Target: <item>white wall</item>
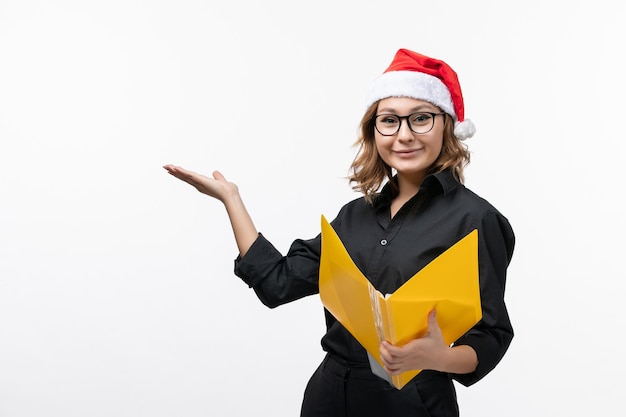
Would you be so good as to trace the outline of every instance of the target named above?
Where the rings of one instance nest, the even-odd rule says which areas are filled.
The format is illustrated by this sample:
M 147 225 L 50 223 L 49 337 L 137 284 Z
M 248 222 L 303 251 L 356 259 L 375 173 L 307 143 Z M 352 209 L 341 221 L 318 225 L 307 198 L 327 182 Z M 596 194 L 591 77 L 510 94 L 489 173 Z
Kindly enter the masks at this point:
M 171 162 L 208 174 L 216 168 L 239 185 L 260 230 L 284 252 L 295 237 L 312 237 L 318 232 L 321 213 L 331 218 L 346 201 L 355 197 L 345 179 L 369 82 L 384 70 L 398 48 L 404 47 L 446 60 L 458 71 L 466 99 L 466 114 L 479 128 L 469 143 L 474 158 L 467 172 L 467 185 L 496 205 L 511 220 L 519 240 L 509 275 L 507 299 L 517 336 L 500 366 L 476 386 L 458 389 L 463 416 L 543 416 L 592 414 L 601 406 L 610 414 L 620 406 L 621 387 L 611 380 L 626 371 L 617 339 L 623 332 L 624 267 L 621 261 L 624 231 L 621 173 L 624 151 L 623 115 L 624 77 L 623 50 L 625 5 L 610 1 L 437 2 L 389 1 L 340 2 L 149 0 L 70 1 L 0 0 L 0 416 L 117 416 L 298 415 L 304 385 L 322 356 L 319 340 L 324 331 L 321 303 L 316 296 L 272 310 L 266 309 L 232 272 L 236 249 L 222 206 L 168 175 L 160 166 Z

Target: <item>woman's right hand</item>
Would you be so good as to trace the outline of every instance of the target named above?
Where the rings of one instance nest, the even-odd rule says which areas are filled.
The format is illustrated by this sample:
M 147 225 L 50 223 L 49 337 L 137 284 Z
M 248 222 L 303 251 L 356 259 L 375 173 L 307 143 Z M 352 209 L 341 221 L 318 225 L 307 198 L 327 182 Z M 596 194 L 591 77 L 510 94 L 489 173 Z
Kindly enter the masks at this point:
M 162 166 L 166 171 L 173 176 L 195 187 L 199 192 L 215 198 L 225 203 L 229 196 L 238 195 L 238 188 L 235 183 L 228 182 L 224 176 L 218 171 L 214 171 L 212 174 L 213 178 L 170 164 Z

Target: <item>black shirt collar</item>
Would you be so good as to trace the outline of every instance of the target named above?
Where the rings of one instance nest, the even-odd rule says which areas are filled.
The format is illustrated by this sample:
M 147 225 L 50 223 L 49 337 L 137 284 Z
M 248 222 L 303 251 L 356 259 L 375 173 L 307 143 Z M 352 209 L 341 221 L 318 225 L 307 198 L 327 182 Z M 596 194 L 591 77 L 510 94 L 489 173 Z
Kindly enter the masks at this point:
M 441 194 L 445 195 L 461 185 L 455 178 L 450 170 L 445 170 L 439 172 L 427 175 L 424 179 L 420 187 L 419 193 L 431 195 Z M 389 206 L 396 193 L 393 187 L 388 182 L 374 199 L 374 206 L 377 208 L 381 208 Z M 397 181 L 397 177 L 395 175 L 391 181 Z

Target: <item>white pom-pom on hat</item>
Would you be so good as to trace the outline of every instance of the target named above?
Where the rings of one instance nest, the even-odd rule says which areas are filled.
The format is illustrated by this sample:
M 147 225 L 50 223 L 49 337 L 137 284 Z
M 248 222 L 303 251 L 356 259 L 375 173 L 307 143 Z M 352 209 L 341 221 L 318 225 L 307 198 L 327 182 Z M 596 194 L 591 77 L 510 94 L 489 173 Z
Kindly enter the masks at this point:
M 476 133 L 476 128 L 473 122 L 469 119 L 465 119 L 464 121 L 460 122 L 455 122 L 454 133 L 455 137 L 462 141 L 472 137 Z
M 455 123 L 454 134 L 460 140 L 464 140 L 474 136 L 476 129 L 474 123 L 470 120 L 464 118 L 464 103 L 461 89 L 456 72 L 446 63 L 406 49 L 399 49 L 389 67 L 372 83 L 366 99 L 366 107 L 370 106 L 379 100 L 390 97 L 408 97 L 426 101 L 435 105 L 451 116 Z

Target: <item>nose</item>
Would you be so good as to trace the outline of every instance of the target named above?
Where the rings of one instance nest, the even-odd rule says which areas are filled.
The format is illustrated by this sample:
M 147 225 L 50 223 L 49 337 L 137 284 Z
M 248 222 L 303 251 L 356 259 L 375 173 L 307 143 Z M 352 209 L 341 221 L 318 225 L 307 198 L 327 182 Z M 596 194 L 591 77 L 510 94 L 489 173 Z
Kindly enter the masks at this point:
M 400 119 L 400 124 L 398 132 L 398 139 L 401 140 L 413 140 L 414 138 L 414 134 L 412 130 L 411 130 L 409 126 L 409 122 L 407 118 L 404 118 Z

